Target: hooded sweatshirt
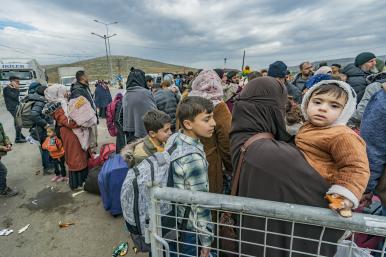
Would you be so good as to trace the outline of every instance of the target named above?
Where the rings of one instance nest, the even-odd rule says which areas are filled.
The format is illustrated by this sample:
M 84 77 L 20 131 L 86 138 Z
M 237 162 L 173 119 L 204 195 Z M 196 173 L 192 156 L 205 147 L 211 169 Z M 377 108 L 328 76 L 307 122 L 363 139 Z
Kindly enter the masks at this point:
M 366 151 L 366 145 L 363 139 L 361 138 L 353 131 L 345 125 L 355 110 L 356 100 L 356 95 L 348 84 L 342 81 L 330 80 L 320 82 L 312 87 L 304 96 L 302 106 L 302 111 L 304 116 L 307 121 L 300 129 L 295 141 L 297 146 L 303 153 L 306 159 L 313 168 L 319 172 L 322 177 L 324 177 L 331 186 L 326 194 L 338 194 L 350 200 L 354 205 L 354 207 L 358 207 L 359 201 L 366 188 L 369 178 L 370 171 Z M 341 114 L 338 118 L 332 125 L 323 127 L 314 126 L 309 120 L 306 111 L 307 106 L 309 102 L 313 92 L 321 86 L 329 83 L 333 83 L 344 89 L 348 96 L 347 102 Z

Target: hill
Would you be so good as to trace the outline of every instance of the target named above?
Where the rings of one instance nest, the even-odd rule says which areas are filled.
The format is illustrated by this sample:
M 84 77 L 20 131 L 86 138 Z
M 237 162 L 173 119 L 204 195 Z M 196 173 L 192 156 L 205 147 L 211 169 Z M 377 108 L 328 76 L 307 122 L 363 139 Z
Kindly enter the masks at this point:
M 164 63 L 156 61 L 126 56 L 111 56 L 113 74 L 120 74 L 125 77 L 127 77 L 129 69 L 132 67 L 138 68 L 143 70 L 147 73 L 157 73 L 166 72 L 185 73 L 189 71 L 197 71 L 193 68 L 187 67 Z M 109 70 L 106 64 L 106 58 L 104 57 L 95 58 L 81 61 L 68 64 L 58 64 L 48 65 L 44 66 L 46 70 L 48 78 L 50 83 L 55 83 L 59 81 L 58 72 L 58 67 L 83 66 L 88 74 L 90 80 L 103 79 L 109 80 Z

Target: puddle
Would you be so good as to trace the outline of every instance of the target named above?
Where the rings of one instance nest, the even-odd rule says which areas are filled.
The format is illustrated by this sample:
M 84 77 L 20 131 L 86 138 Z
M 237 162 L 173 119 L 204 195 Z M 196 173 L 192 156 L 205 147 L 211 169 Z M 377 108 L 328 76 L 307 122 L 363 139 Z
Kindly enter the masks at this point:
M 58 209 L 62 209 L 63 211 L 64 206 L 75 202 L 71 192 L 60 192 L 56 189 L 46 188 L 41 191 L 37 193 L 35 197 L 29 199 L 29 202 L 20 206 L 22 208 L 26 208 L 32 211 L 55 211 Z

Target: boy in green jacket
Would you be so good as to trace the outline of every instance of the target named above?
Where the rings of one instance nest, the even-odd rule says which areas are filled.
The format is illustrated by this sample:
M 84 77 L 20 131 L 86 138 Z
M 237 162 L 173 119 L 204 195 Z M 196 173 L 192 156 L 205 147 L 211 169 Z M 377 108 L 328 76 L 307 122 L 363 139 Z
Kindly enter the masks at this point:
M 8 187 L 6 181 L 7 169 L 3 163 L 1 162 L 1 158 L 7 154 L 8 152 L 12 150 L 12 145 L 9 139 L 6 135 L 4 131 L 2 123 L 0 121 L 0 196 L 10 197 L 18 194 L 18 191 L 15 190 Z

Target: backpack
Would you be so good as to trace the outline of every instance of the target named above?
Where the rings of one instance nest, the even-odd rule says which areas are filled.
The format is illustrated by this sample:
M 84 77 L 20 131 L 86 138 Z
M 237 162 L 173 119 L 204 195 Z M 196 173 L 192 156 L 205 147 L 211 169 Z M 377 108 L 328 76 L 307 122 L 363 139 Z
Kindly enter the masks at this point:
M 105 144 L 101 146 L 99 155 L 95 158 L 92 156 L 88 161 L 88 169 L 91 169 L 98 166 L 102 166 L 107 159 L 108 159 L 111 154 L 115 153 L 116 149 L 116 145 L 112 143 L 108 143 L 110 144 Z
M 98 176 L 98 181 L 99 189 L 102 199 L 103 205 L 106 211 L 109 211 L 111 215 L 116 216 L 122 214 L 122 211 L 120 199 L 122 185 L 124 181 L 128 171 L 129 167 L 125 160 L 121 156 L 120 154 L 112 154 L 109 158 L 103 165 L 101 170 Z
M 32 118 L 32 109 L 34 102 L 35 101 L 27 101 L 19 104 L 17 107 L 15 118 L 15 122 L 17 127 L 24 128 L 30 128 L 34 127 L 35 123 Z
M 100 172 L 102 167 L 101 166 L 97 166 L 89 170 L 87 178 L 84 185 L 84 190 L 88 192 L 94 194 L 99 195 L 101 194 L 100 191 L 98 184 L 98 176 Z
M 106 112 L 106 120 L 108 131 L 111 136 L 116 137 L 118 133 L 118 131 L 115 123 L 115 119 L 116 107 L 118 103 L 122 101 L 123 95 L 120 93 L 118 93 L 115 97 L 113 101 L 109 104 L 108 104 Z
M 126 225 L 129 231 L 136 240 L 133 240 L 139 251 L 146 251 L 146 247 L 140 247 L 146 245 L 144 237 L 145 231 L 149 223 L 149 210 L 151 205 L 150 200 L 150 190 L 149 185 L 155 185 L 162 187 L 174 187 L 171 165 L 172 162 L 189 155 L 194 154 L 199 154 L 204 158 L 204 154 L 195 147 L 187 148 L 178 148 L 175 143 L 175 139 L 179 132 L 170 137 L 163 153 L 157 152 L 129 170 L 122 186 L 121 197 L 121 202 L 122 210 Z M 173 212 L 170 202 L 164 201 L 160 201 L 160 210 L 161 216 Z

